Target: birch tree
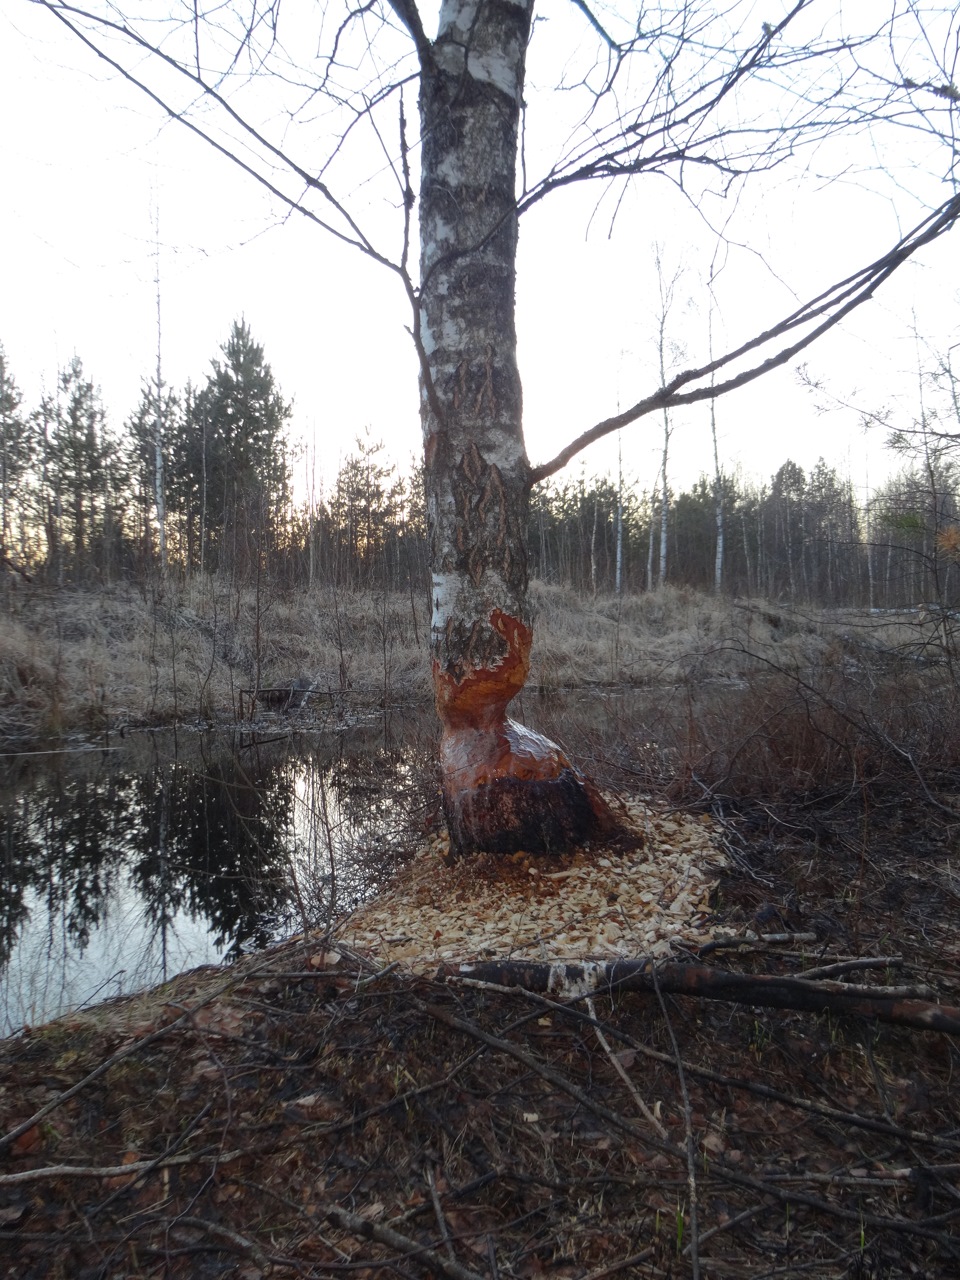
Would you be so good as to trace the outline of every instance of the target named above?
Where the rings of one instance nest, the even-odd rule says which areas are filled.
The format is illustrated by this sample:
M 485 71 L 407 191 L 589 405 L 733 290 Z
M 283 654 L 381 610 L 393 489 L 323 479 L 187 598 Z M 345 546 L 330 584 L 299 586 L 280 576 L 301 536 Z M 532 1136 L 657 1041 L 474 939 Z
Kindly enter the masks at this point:
M 793 359 L 865 301 L 912 255 L 945 233 L 960 214 L 954 179 L 956 19 L 940 6 L 909 0 L 854 6 L 861 29 L 831 0 L 674 0 L 631 10 L 576 0 L 543 8 L 550 24 L 534 34 L 534 0 L 440 0 L 439 13 L 412 0 L 338 0 L 289 7 L 265 0 L 168 0 L 168 18 L 145 0 L 80 8 L 63 0 L 34 0 L 65 24 L 118 75 L 244 170 L 279 202 L 382 266 L 406 294 L 419 377 L 433 581 L 432 663 L 442 735 L 442 786 L 453 846 L 461 850 L 561 849 L 600 836 L 616 825 L 609 807 L 557 746 L 510 720 L 506 710 L 528 675 L 532 637 L 525 537 L 530 492 L 593 442 L 644 417 L 727 394 Z M 908 127 L 945 142 L 942 186 L 915 227 L 879 256 L 722 351 L 635 392 L 630 406 L 589 424 L 550 458 L 532 463 L 525 450 L 516 334 L 515 291 L 519 228 L 523 215 L 575 185 L 613 186 L 615 199 L 640 178 L 665 175 L 700 206 L 709 190 L 729 198 L 798 154 L 843 133 L 869 128 L 881 153 L 888 128 Z M 826 150 L 822 163 L 844 166 L 847 158 Z M 373 199 L 378 177 L 386 183 L 380 205 Z M 407 114 L 416 91 L 419 124 Z M 590 323 L 571 306 L 570 324 Z

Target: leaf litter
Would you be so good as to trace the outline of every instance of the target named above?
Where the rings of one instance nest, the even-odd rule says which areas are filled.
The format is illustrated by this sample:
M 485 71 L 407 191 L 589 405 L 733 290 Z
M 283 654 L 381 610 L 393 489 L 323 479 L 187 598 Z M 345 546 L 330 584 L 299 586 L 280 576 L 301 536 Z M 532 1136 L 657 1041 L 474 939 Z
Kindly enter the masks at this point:
M 855 1020 L 614 992 L 564 1002 L 527 992 L 440 981 L 439 964 L 487 957 L 573 959 L 699 953 L 719 944 L 743 972 L 792 972 L 884 954 L 949 995 L 957 990 L 955 903 L 937 877 L 909 880 L 918 867 L 905 842 L 894 839 L 866 860 L 838 839 L 828 872 L 842 888 L 831 901 L 811 894 L 825 869 L 822 849 L 796 836 L 778 838 L 637 802 L 634 813 L 646 837 L 638 850 L 585 850 L 561 859 L 450 859 L 439 836 L 411 861 L 385 893 L 323 936 L 305 935 L 221 969 L 196 970 L 156 989 L 38 1027 L 0 1045 L 0 1249 L 3 1277 L 427 1277 L 599 1279 L 607 1277 L 941 1277 L 960 1272 L 960 1119 L 953 1082 L 958 1049 L 950 1038 Z M 934 895 L 938 918 L 924 914 L 921 894 Z

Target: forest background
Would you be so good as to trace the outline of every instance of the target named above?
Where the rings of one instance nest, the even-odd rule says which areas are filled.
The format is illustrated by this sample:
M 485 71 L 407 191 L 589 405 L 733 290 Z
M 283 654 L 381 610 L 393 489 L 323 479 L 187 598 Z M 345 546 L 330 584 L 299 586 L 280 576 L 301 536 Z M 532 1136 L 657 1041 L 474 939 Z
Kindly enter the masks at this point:
M 237 319 L 202 383 L 172 390 L 156 376 L 145 375 L 140 400 L 123 423 L 110 421 L 99 389 L 75 355 L 37 406 L 27 405 L 0 346 L 0 544 L 7 572 L 7 608 L 16 580 L 52 587 L 96 588 L 209 575 L 238 587 L 270 582 L 272 589 L 307 590 L 320 585 L 352 590 L 389 590 L 427 598 L 428 568 L 422 478 L 416 462 L 401 473 L 372 426 L 326 483 L 316 472 L 316 459 L 291 441 L 291 409 L 249 324 Z M 909 423 L 864 412 L 864 424 L 884 434 L 900 465 L 864 499 L 850 477 L 822 459 L 807 472 L 788 457 L 768 480 L 725 471 L 721 461 L 685 490 L 671 485 L 670 456 L 684 447 L 665 418 L 661 470 L 650 488 L 628 477 L 577 473 L 535 487 L 527 532 L 532 577 L 582 593 L 635 592 L 670 585 L 835 608 L 907 609 L 932 604 L 953 608 L 960 597 L 958 471 L 960 432 L 960 383 L 948 350 L 919 369 L 916 412 Z

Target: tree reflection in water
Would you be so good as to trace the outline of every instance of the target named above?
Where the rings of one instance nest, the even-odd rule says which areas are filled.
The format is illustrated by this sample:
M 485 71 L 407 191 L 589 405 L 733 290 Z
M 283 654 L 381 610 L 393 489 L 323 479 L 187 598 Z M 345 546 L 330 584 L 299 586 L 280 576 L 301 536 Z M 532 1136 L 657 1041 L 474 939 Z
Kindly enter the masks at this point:
M 185 739 L 150 735 L 124 751 L 7 758 L 0 761 L 0 1035 L 99 998 L 153 984 L 199 963 L 214 963 L 309 927 L 321 926 L 374 891 L 396 864 L 419 844 L 433 788 L 432 748 L 420 723 L 392 718 L 338 735 Z

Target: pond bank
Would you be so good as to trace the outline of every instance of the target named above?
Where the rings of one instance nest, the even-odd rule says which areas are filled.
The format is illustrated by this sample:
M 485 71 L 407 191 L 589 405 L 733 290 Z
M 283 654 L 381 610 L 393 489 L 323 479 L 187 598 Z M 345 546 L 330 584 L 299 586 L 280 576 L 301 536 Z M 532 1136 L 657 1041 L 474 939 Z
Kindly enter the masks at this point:
M 206 579 L 140 591 L 119 586 L 101 590 L 53 589 L 22 583 L 0 602 L 0 741 L 24 747 L 73 734 L 105 742 L 133 728 L 184 724 L 223 725 L 269 710 L 341 721 L 368 710 L 404 704 L 432 706 L 428 656 L 429 624 L 426 602 L 404 594 L 348 593 L 319 588 L 311 592 L 256 594 Z M 706 679 L 740 679 L 758 666 L 749 649 L 773 646 L 779 658 L 808 665 L 828 649 L 836 622 L 738 606 L 732 601 L 670 588 L 634 597 L 582 597 L 558 587 L 533 582 L 530 593 L 537 621 L 530 689 L 546 692 L 589 685 L 655 687 Z M 276 696 L 254 701 L 256 691 L 276 691 Z M 296 686 L 295 697 L 279 696 Z
M 816 1275 L 824 1280 L 888 1274 L 947 1277 L 960 1262 L 953 1225 L 960 1124 L 952 1078 L 959 1054 L 948 1037 L 834 1017 L 701 1004 L 689 998 L 611 992 L 571 1001 L 413 976 L 330 935 L 298 938 L 220 970 L 200 970 L 141 996 L 111 1003 L 0 1044 L 0 1130 L 9 1136 L 0 1178 L 0 1240 L 11 1280 L 58 1273 L 178 1277 L 413 1276 L 603 1280 L 609 1276 L 719 1276 Z M 900 950 L 904 977 L 930 971 L 923 948 L 956 933 L 956 907 L 926 884 L 892 908 L 884 897 L 892 878 L 908 876 L 915 856 L 875 826 L 856 903 L 844 892 L 828 899 L 824 876 L 856 881 L 857 858 L 842 851 L 857 824 L 834 812 L 835 853 L 828 857 L 795 834 L 768 852 L 762 840 L 738 844 L 749 877 L 732 869 L 722 877 L 717 901 L 724 920 L 739 930 L 760 916 L 817 933 L 816 963 Z M 765 944 L 757 940 L 724 955 L 723 966 L 750 972 L 797 973 L 813 961 L 788 944 Z M 956 961 L 941 980 L 957 991 Z M 910 943 L 922 918 L 928 943 Z M 929 877 L 934 846 L 923 843 Z M 912 838 L 933 840 L 932 825 Z
M 128 734 L 118 749 L 0 757 L 0 1035 L 101 998 L 153 984 L 203 962 L 218 962 L 323 923 L 376 891 L 398 862 L 422 843 L 426 808 L 433 798 L 434 727 L 418 717 L 379 714 L 376 720 L 346 732 L 252 732 Z

